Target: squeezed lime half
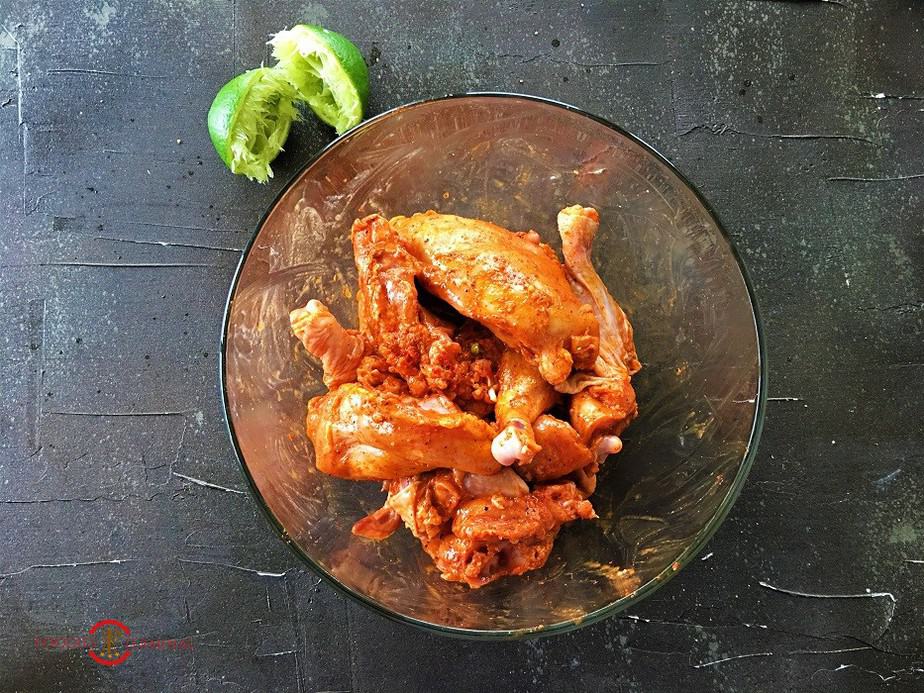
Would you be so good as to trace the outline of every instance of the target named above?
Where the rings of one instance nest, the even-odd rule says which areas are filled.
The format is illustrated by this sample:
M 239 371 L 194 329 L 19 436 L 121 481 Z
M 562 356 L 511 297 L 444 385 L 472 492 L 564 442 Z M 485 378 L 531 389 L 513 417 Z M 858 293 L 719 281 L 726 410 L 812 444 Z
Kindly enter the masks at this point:
M 276 34 L 270 41 L 273 55 L 279 62 L 275 67 L 296 90 L 298 100 L 304 101 L 322 121 L 333 126 L 339 135 L 360 123 L 364 114 L 369 92 L 367 67 L 358 48 L 341 34 L 316 25 L 302 24 Z
M 208 113 L 208 128 L 212 143 L 221 158 L 231 171 L 264 183 L 274 175 L 270 163 L 282 149 L 292 123 L 299 115 L 294 103 L 297 94 L 291 84 L 280 74 L 272 68 L 261 67 L 241 74 L 225 84 L 215 97 Z

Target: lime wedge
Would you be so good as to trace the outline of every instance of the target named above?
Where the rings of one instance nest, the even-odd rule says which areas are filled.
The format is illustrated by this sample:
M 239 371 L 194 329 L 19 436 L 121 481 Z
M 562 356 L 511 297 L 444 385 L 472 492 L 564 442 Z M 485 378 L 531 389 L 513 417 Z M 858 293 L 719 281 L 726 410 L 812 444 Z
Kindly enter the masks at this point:
M 225 84 L 215 97 L 208 113 L 208 129 L 213 144 L 220 157 L 232 172 L 242 174 L 253 180 L 265 182 L 273 175 L 270 163 L 282 149 L 292 123 L 299 115 L 293 103 L 296 97 L 295 90 L 283 76 L 271 68 L 260 67 L 241 74 Z
M 270 41 L 277 64 L 273 69 L 278 70 L 295 88 L 299 100 L 305 101 L 316 115 L 340 134 L 360 123 L 363 117 L 369 91 L 367 67 L 358 48 L 342 35 L 315 25 L 302 24 L 276 34 Z

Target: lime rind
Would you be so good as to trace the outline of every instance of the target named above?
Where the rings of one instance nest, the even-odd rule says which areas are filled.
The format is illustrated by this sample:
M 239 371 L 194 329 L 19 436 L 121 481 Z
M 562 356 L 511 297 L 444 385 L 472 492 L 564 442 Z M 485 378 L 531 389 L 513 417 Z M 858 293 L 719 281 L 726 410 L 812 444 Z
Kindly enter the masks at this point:
M 349 40 L 337 33 L 318 26 L 302 24 L 278 33 L 270 41 L 277 64 L 273 69 L 279 71 L 295 88 L 298 99 L 304 101 L 321 120 L 334 127 L 339 135 L 361 122 L 368 96 L 368 72 L 361 54 Z
M 298 111 L 294 104 L 295 90 L 287 80 L 270 68 L 257 68 L 234 78 L 219 91 L 209 111 L 208 121 L 211 138 L 221 158 L 233 173 L 244 175 L 250 179 L 265 182 L 274 175 L 270 163 L 280 152 L 289 132 L 292 122 L 298 118 Z

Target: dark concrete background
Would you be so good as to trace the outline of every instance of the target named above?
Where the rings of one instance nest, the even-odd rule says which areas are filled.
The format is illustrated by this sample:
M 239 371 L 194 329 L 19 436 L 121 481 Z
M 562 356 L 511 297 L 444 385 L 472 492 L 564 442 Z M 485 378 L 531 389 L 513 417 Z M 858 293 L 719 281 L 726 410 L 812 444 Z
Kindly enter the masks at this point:
M 695 691 L 920 690 L 924 684 L 924 537 L 922 427 L 924 280 L 924 77 L 921 70 L 924 4 L 916 0 L 561 2 L 331 2 L 204 0 L 43 2 L 0 0 L 0 317 L 4 326 L 0 347 L 0 690 L 376 691 L 493 690 Z M 389 622 L 322 586 L 273 534 L 248 493 L 226 437 L 219 401 L 216 354 L 224 300 L 232 272 L 259 216 L 289 176 L 334 134 L 310 119 L 296 128 L 268 186 L 231 176 L 214 156 L 203 122 L 208 105 L 221 83 L 266 58 L 268 34 L 298 21 L 316 21 L 351 36 L 371 63 L 371 115 L 407 101 L 464 90 L 513 90 L 568 101 L 634 131 L 670 157 L 716 205 L 752 273 L 765 320 L 771 371 L 769 412 L 757 463 L 742 496 L 701 559 L 632 612 L 565 636 L 510 644 L 449 641 Z M 38 651 L 35 636 L 78 634 L 107 616 L 121 619 L 142 637 L 193 637 L 193 652 L 138 652 L 120 668 L 98 667 L 82 652 Z

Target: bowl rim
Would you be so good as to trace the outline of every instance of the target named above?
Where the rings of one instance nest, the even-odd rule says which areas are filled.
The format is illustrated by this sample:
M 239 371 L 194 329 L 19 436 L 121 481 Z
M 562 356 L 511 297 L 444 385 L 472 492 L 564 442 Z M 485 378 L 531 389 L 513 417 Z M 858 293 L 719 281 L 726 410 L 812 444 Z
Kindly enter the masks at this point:
M 565 633 L 597 622 L 623 611 L 648 597 L 666 583 L 700 553 L 724 521 L 739 495 L 756 457 L 765 417 L 768 370 L 764 331 L 753 284 L 738 250 L 714 208 L 690 180 L 666 157 L 644 140 L 614 123 L 567 103 L 544 97 L 513 92 L 485 91 L 452 93 L 411 102 L 389 109 L 366 120 L 331 141 L 312 156 L 289 178 L 262 215 L 238 262 L 227 296 L 222 324 L 218 363 L 222 410 L 227 433 L 252 495 L 276 534 L 303 561 L 329 585 L 339 592 L 392 621 L 417 627 L 431 633 L 467 639 L 488 640 L 505 640 Z M 550 624 L 523 628 L 491 630 L 466 628 L 436 624 L 395 611 L 360 592 L 345 585 L 316 562 L 291 539 L 267 504 L 249 471 L 232 423 L 227 385 L 227 348 L 232 304 L 244 266 L 263 226 L 282 198 L 303 174 L 330 151 L 362 130 L 404 111 L 436 102 L 474 97 L 525 100 L 555 107 L 583 116 L 607 127 L 632 141 L 665 166 L 691 191 L 710 216 L 728 244 L 742 277 L 750 304 L 757 342 L 758 376 L 754 415 L 743 459 L 728 491 L 713 515 L 688 546 L 660 573 L 633 592 L 580 617 Z

